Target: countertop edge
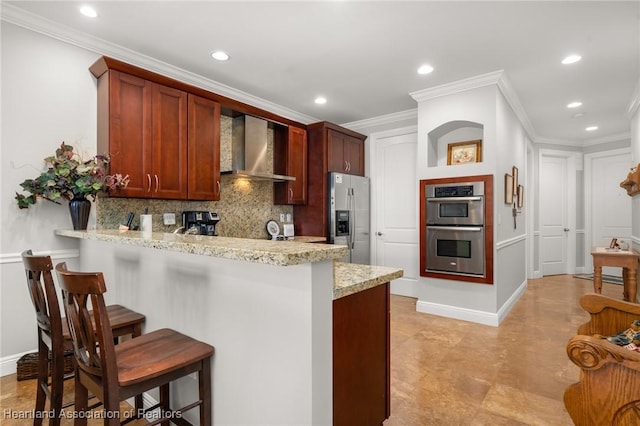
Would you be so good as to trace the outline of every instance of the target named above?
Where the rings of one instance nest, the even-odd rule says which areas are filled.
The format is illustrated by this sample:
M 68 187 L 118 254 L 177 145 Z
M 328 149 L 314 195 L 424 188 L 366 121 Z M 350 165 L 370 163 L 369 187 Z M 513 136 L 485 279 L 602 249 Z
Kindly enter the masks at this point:
M 348 250 L 346 246 L 311 243 L 289 241 L 285 242 L 224 237 L 212 237 L 208 236 L 159 233 L 144 234 L 139 231 L 95 230 L 70 230 L 60 229 L 55 231 L 56 235 L 66 237 L 101 241 L 127 245 L 188 253 L 228 259 L 280 266 L 289 266 L 342 258 L 347 254 Z
M 404 274 L 403 269 L 368 265 L 353 264 L 340 262 L 334 262 L 334 291 L 333 296 L 334 300 L 351 295 L 388 282 L 394 279 L 401 278 Z

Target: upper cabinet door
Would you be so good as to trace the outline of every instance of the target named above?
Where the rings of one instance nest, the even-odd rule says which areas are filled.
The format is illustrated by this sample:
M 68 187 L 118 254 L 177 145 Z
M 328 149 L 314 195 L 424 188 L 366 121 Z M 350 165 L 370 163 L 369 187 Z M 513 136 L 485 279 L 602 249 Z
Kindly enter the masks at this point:
M 328 172 L 333 172 L 348 173 L 348 168 L 344 153 L 344 139 L 345 135 L 339 132 L 329 129 L 327 135 L 327 148 Z
M 208 200 L 212 201 L 220 199 L 220 104 L 193 94 L 188 95 L 188 120 L 189 124 L 188 139 L 188 200 Z
M 364 141 L 360 139 L 346 135 L 344 138 L 344 148 L 343 150 L 348 169 L 348 173 L 354 175 L 364 176 Z
M 153 167 L 152 184 L 152 197 L 156 198 L 179 199 L 186 199 L 187 193 L 187 93 L 176 89 L 154 83 L 152 108 L 153 114 L 153 135 L 152 158 Z
M 152 143 L 151 123 L 152 111 L 151 107 L 152 93 L 152 82 L 113 70 L 109 74 L 108 79 L 99 81 L 98 132 L 99 153 L 108 153 L 111 159 L 110 164 L 110 173 L 115 174 L 129 175 L 130 181 L 127 187 L 123 189 L 119 189 L 115 195 L 119 196 L 143 198 L 151 196 L 152 183 L 150 178 L 152 173 L 151 155 Z
M 306 204 L 307 200 L 307 158 L 308 154 L 307 137 L 307 130 L 292 126 L 286 127 L 277 125 L 274 129 L 274 173 L 295 177 L 296 181 L 278 182 L 274 183 L 274 204 L 290 204 L 299 205 Z
M 289 126 L 289 142 L 288 163 L 289 175 L 296 177 L 296 181 L 288 182 L 289 190 L 289 204 L 305 204 L 307 200 L 307 133 L 305 129 Z
M 328 131 L 327 151 L 328 155 L 328 172 L 339 172 L 348 174 L 364 176 L 364 140 L 330 129 Z

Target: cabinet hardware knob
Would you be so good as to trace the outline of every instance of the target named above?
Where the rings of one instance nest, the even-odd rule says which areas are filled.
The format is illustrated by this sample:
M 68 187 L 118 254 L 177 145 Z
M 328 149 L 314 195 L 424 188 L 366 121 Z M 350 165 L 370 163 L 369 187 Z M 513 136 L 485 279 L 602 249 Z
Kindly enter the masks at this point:
M 293 200 L 294 193 L 292 188 L 289 188 L 289 200 Z
M 151 184 L 151 178 L 150 174 L 147 174 L 148 180 L 148 191 L 146 192 L 151 192 L 152 185 Z
M 153 175 L 155 176 L 155 182 L 156 184 L 155 191 L 157 194 L 159 187 L 159 179 L 157 174 Z
M 219 196 L 220 193 L 220 187 L 221 189 L 220 181 L 218 180 L 216 181 L 217 185 L 217 192 Z

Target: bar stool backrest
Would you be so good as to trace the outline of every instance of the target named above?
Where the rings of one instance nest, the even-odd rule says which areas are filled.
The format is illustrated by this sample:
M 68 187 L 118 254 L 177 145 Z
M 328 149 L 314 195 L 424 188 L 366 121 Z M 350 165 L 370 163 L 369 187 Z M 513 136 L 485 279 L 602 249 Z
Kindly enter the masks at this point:
M 50 256 L 34 256 L 31 250 L 27 250 L 21 253 L 26 275 L 28 289 L 35 310 L 37 323 L 41 339 L 45 340 L 48 346 L 52 349 L 54 342 L 63 345 L 63 338 L 62 319 L 59 302 L 56 292 L 55 286 L 51 272 L 53 268 L 52 261 Z
M 117 388 L 117 371 L 113 335 L 109 321 L 103 295 L 106 290 L 103 274 L 99 272 L 72 272 L 68 271 L 64 262 L 55 266 L 62 292 L 63 303 L 73 343 L 74 353 L 78 367 L 88 374 L 102 379 L 108 390 L 110 382 L 115 381 L 113 388 Z

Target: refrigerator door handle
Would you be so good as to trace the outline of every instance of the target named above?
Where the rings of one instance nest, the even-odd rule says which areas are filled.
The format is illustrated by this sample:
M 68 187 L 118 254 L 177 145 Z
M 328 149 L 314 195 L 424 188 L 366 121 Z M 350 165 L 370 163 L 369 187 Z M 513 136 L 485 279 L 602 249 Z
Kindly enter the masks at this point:
M 354 190 L 354 188 L 350 188 L 351 196 L 351 212 L 353 220 L 352 221 L 352 228 L 350 231 L 351 244 L 351 248 L 352 250 L 355 246 L 355 235 L 354 235 L 356 228 L 356 198 Z

